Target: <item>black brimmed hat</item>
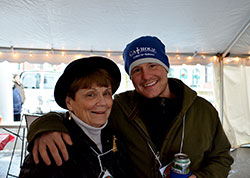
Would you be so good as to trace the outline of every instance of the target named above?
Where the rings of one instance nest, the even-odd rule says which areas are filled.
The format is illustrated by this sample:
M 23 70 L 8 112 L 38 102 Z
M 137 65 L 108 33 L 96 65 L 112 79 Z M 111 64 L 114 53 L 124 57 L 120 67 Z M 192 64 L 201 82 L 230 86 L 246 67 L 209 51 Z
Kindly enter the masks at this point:
M 54 95 L 55 100 L 59 106 L 60 106 L 65 109 L 67 109 L 65 101 L 68 90 L 72 82 L 77 78 L 83 77 L 84 76 L 88 74 L 97 69 L 103 69 L 107 71 L 110 75 L 113 81 L 112 86 L 112 94 L 114 94 L 120 85 L 121 77 L 120 71 L 117 65 L 111 60 L 107 58 L 98 56 L 94 56 L 92 57 L 88 57 L 75 60 L 68 65 L 65 69 L 63 73 L 58 80 L 55 86 Z

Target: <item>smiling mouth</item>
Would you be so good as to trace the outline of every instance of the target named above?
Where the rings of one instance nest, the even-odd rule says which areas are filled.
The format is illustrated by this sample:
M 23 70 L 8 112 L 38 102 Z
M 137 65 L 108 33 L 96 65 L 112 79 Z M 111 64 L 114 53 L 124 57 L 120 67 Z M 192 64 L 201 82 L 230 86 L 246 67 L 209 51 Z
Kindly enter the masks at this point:
M 145 87 L 149 87 L 154 85 L 158 82 L 157 81 L 153 81 L 153 82 L 142 85 Z
M 92 111 L 92 113 L 97 114 L 105 114 L 105 111 L 100 112 L 94 111 Z

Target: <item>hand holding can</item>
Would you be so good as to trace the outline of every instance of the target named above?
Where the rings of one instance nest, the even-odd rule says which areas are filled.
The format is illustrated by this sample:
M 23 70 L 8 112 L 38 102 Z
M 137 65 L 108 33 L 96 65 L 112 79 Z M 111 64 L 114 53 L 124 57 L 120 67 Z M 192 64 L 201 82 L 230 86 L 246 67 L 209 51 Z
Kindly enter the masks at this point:
M 179 154 L 175 154 L 171 167 L 170 176 L 170 178 L 189 178 L 187 177 L 191 176 L 190 165 L 191 162 L 187 155 L 183 153 L 177 153 Z

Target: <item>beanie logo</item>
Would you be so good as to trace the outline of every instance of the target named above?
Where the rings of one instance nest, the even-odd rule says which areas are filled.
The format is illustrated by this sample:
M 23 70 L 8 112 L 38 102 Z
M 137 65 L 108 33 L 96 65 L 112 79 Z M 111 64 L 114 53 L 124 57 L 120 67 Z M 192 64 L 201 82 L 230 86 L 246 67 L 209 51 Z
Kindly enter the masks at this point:
M 136 49 L 135 50 L 131 50 L 129 53 L 129 56 L 133 58 L 133 59 L 141 57 L 148 57 L 152 56 L 151 57 L 156 55 L 156 53 L 157 53 L 155 48 L 149 47 L 136 47 Z

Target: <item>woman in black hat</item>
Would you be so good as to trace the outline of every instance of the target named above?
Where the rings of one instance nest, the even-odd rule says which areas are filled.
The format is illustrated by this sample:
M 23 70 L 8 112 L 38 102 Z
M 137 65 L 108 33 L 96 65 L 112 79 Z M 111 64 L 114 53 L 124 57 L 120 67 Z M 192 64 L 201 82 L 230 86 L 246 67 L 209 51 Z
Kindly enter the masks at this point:
M 123 178 L 131 176 L 130 172 L 128 156 L 127 157 L 125 148 L 117 137 L 107 125 L 113 102 L 112 96 L 118 88 L 120 83 L 121 77 L 119 69 L 115 63 L 107 58 L 99 57 L 90 57 L 76 60 L 70 63 L 66 68 L 64 72 L 60 77 L 56 84 L 54 92 L 55 99 L 59 106 L 68 110 L 64 117 L 64 122 L 71 136 L 73 142 L 73 146 L 68 146 L 69 154 L 69 160 L 65 162 L 59 168 L 54 162 L 49 166 L 47 166 L 42 162 L 35 164 L 33 160 L 32 154 L 28 154 L 21 169 L 20 176 L 22 178 L 35 177 L 57 178 L 70 177 L 84 178 L 113 177 Z

